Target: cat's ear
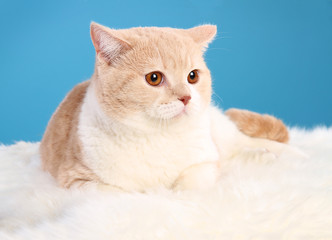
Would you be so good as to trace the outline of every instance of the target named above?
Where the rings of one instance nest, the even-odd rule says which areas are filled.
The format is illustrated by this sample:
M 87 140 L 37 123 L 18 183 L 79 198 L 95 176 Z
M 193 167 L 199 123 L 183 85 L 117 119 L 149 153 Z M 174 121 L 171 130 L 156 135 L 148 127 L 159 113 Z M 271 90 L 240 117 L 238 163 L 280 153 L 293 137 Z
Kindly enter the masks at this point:
M 186 30 L 186 31 L 193 39 L 193 40 L 204 48 L 207 48 L 208 44 L 211 43 L 216 35 L 217 31 L 217 26 L 215 25 L 202 25 L 192 28 Z
M 125 41 L 117 37 L 116 30 L 113 30 L 101 25 L 94 22 L 92 22 L 90 26 L 90 32 L 92 41 L 96 51 L 97 55 L 100 55 L 104 61 L 108 63 L 109 65 L 122 55 L 121 54 L 125 53 L 126 51 L 131 49 L 131 46 Z

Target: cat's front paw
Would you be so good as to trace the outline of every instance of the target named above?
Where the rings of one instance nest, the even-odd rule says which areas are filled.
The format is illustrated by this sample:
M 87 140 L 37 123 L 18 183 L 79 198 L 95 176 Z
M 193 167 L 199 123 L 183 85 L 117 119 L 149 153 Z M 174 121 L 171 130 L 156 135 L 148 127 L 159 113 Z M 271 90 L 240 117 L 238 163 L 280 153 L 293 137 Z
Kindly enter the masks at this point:
M 266 163 L 271 162 L 279 158 L 280 153 L 270 151 L 269 149 L 265 148 L 245 148 L 241 151 L 240 156 L 245 160 L 247 160 L 251 162 L 255 162 Z
M 111 192 L 112 193 L 121 193 L 126 192 L 125 189 L 122 188 L 117 186 L 112 185 L 99 182 L 88 182 L 86 183 L 79 188 L 81 189 L 91 191 L 95 191 L 107 193 Z
M 221 175 L 221 168 L 219 162 L 206 162 L 193 165 L 184 170 L 175 181 L 173 185 L 172 184 L 172 189 L 177 191 L 184 190 L 202 190 L 210 188 L 215 186 Z

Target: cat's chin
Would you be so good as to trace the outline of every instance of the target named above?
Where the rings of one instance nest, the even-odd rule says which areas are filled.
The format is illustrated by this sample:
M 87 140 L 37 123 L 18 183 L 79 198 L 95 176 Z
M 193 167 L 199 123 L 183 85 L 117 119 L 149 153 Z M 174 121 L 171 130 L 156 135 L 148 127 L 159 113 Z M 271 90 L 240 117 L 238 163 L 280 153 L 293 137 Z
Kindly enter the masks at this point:
M 187 112 L 187 108 L 182 108 L 184 109 L 169 119 L 172 119 L 176 120 L 181 118 L 188 117 L 189 115 L 188 110 Z
M 172 116 L 168 116 L 168 118 L 154 118 L 154 121 L 157 126 L 159 125 L 166 126 L 171 126 L 180 124 L 187 121 L 191 116 L 184 108 L 183 110 L 177 113 Z
M 168 114 L 164 116 L 160 116 L 154 117 L 157 121 L 164 121 L 168 122 L 172 121 L 176 121 L 190 116 L 188 109 L 189 108 L 184 107 L 182 108 L 181 108 L 171 114 Z

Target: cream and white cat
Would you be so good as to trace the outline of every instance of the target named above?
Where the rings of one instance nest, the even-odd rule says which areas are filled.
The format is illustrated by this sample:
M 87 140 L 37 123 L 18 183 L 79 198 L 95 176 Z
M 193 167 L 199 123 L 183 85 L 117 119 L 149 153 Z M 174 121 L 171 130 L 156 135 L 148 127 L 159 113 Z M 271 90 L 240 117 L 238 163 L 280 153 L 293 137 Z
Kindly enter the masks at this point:
M 220 162 L 237 156 L 245 158 L 256 157 L 264 158 L 278 155 L 285 151 L 293 151 L 290 146 L 279 142 L 286 142 L 288 138 L 287 130 L 281 121 L 272 117 L 239 110 L 230 110 L 227 116 L 211 104 L 211 76 L 203 58 L 204 51 L 216 35 L 216 26 L 204 25 L 189 29 L 158 28 L 154 27 L 113 30 L 95 23 L 91 23 L 91 36 L 97 54 L 96 59 L 95 71 L 91 79 L 78 85 L 67 95 L 50 120 L 40 146 L 43 168 L 55 177 L 60 186 L 66 187 L 86 185 L 93 185 L 126 191 L 143 191 L 160 187 L 183 189 L 200 188 L 214 184 L 220 174 Z M 257 137 L 265 137 L 276 141 Z

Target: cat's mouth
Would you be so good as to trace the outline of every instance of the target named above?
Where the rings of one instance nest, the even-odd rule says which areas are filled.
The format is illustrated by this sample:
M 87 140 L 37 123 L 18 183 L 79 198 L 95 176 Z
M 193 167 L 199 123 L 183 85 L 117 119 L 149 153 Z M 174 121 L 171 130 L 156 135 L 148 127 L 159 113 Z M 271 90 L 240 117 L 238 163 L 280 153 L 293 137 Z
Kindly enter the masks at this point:
M 180 101 L 174 101 L 169 103 L 163 104 L 161 104 L 151 109 L 153 111 L 149 111 L 149 115 L 154 118 L 165 120 L 177 119 L 183 117 L 184 115 L 188 115 L 188 106 L 186 106 Z
M 172 119 L 176 119 L 181 117 L 185 115 L 188 115 L 187 107 L 185 106 L 184 106 L 182 111 L 179 112 L 179 113 L 172 117 Z

